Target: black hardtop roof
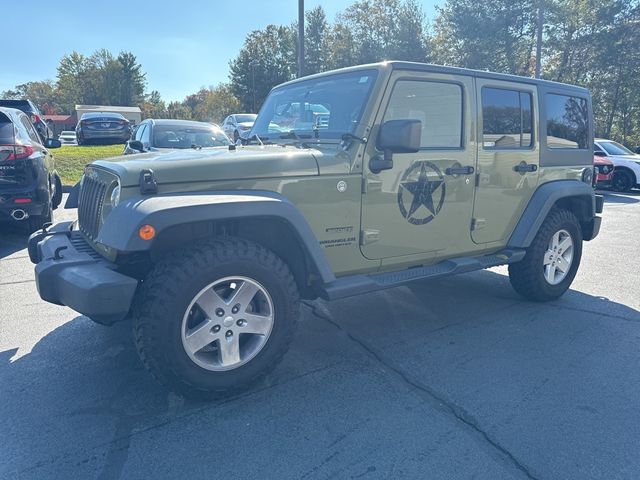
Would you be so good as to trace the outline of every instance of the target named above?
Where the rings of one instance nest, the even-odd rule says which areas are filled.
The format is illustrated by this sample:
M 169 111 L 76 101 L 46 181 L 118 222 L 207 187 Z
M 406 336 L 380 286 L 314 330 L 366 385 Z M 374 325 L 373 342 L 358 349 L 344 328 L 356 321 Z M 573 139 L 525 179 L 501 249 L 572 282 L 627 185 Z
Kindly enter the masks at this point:
M 417 71 L 446 74 L 471 76 L 475 77 L 545 86 L 551 88 L 560 88 L 563 90 L 575 90 L 576 93 L 584 94 L 588 94 L 588 89 L 578 86 L 529 77 L 478 70 L 456 67 L 444 66 L 424 63 L 394 60 L 370 64 L 359 65 L 320 73 L 293 80 L 284 84 L 285 85 L 300 82 L 311 78 L 320 77 L 330 74 L 341 73 L 370 69 L 384 69 Z

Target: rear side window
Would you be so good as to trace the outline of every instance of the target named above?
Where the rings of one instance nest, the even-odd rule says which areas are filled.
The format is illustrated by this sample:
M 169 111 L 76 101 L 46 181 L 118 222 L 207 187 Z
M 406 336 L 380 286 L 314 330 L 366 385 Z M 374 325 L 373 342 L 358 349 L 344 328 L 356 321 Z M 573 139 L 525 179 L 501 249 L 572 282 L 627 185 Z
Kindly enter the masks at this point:
M 14 144 L 14 126 L 12 122 L 4 115 L 0 114 L 0 145 L 5 144 Z
M 545 101 L 547 120 L 547 135 L 546 140 L 549 148 L 560 149 L 588 149 L 589 115 L 588 108 L 586 99 L 578 97 L 554 94 L 545 94 Z
M 533 133 L 532 128 L 533 120 L 532 95 L 527 92 L 507 89 L 482 87 L 483 142 L 483 148 L 488 149 L 509 149 L 530 148 L 533 144 Z
M 20 121 L 23 125 L 31 141 L 36 144 L 40 144 L 41 141 L 32 124 L 30 120 L 24 115 L 20 115 Z
M 454 148 L 458 149 L 462 147 L 463 109 L 463 95 L 461 86 L 457 84 L 431 81 L 399 80 L 395 85 L 383 121 L 398 119 L 411 119 L 420 120 L 422 125 L 421 148 Z

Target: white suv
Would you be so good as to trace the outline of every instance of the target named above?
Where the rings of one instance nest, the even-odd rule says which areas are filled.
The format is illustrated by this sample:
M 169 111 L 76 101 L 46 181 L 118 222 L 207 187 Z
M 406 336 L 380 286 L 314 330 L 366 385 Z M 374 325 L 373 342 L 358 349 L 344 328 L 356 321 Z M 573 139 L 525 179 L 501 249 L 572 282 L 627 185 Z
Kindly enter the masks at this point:
M 611 140 L 601 139 L 596 139 L 594 143 L 594 155 L 607 158 L 614 164 L 614 172 L 612 182 L 612 189 L 619 192 L 627 192 L 636 187 L 640 187 L 640 155 L 634 153 L 622 145 Z

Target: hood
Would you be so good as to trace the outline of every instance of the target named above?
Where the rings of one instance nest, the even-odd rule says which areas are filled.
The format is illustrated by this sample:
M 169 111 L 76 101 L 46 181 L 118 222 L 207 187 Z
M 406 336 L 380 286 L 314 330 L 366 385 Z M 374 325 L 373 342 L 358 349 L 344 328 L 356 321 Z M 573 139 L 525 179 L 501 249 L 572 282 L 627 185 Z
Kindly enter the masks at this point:
M 196 150 L 175 150 L 129 155 L 98 160 L 91 164 L 111 171 L 119 175 L 122 186 L 131 186 L 138 185 L 140 172 L 145 169 L 153 170 L 158 184 L 200 181 L 211 181 L 256 178 L 264 178 L 319 175 L 319 170 L 316 158 L 320 153 L 313 149 L 302 149 L 288 146 L 275 146 L 255 146 L 237 147 L 234 151 L 224 147 Z
M 246 128 L 251 128 L 253 126 L 254 122 L 240 122 L 236 125 L 238 126 Z
M 594 165 L 613 165 L 613 162 L 604 157 L 595 156 L 594 155 L 593 160 Z

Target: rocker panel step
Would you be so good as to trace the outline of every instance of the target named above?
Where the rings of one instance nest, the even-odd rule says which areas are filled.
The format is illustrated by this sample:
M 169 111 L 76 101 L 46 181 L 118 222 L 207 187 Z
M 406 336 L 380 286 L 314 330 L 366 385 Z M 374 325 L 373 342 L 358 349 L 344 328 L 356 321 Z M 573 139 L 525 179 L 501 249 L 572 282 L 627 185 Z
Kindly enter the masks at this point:
M 410 268 L 405 270 L 365 275 L 356 275 L 340 278 L 330 283 L 325 285 L 321 293 L 322 298 L 329 300 L 339 299 L 370 292 L 399 286 L 416 281 L 427 279 L 438 278 L 492 267 L 521 261 L 527 251 L 518 249 L 508 249 L 493 254 L 480 257 L 463 257 L 447 260 L 431 265 Z

